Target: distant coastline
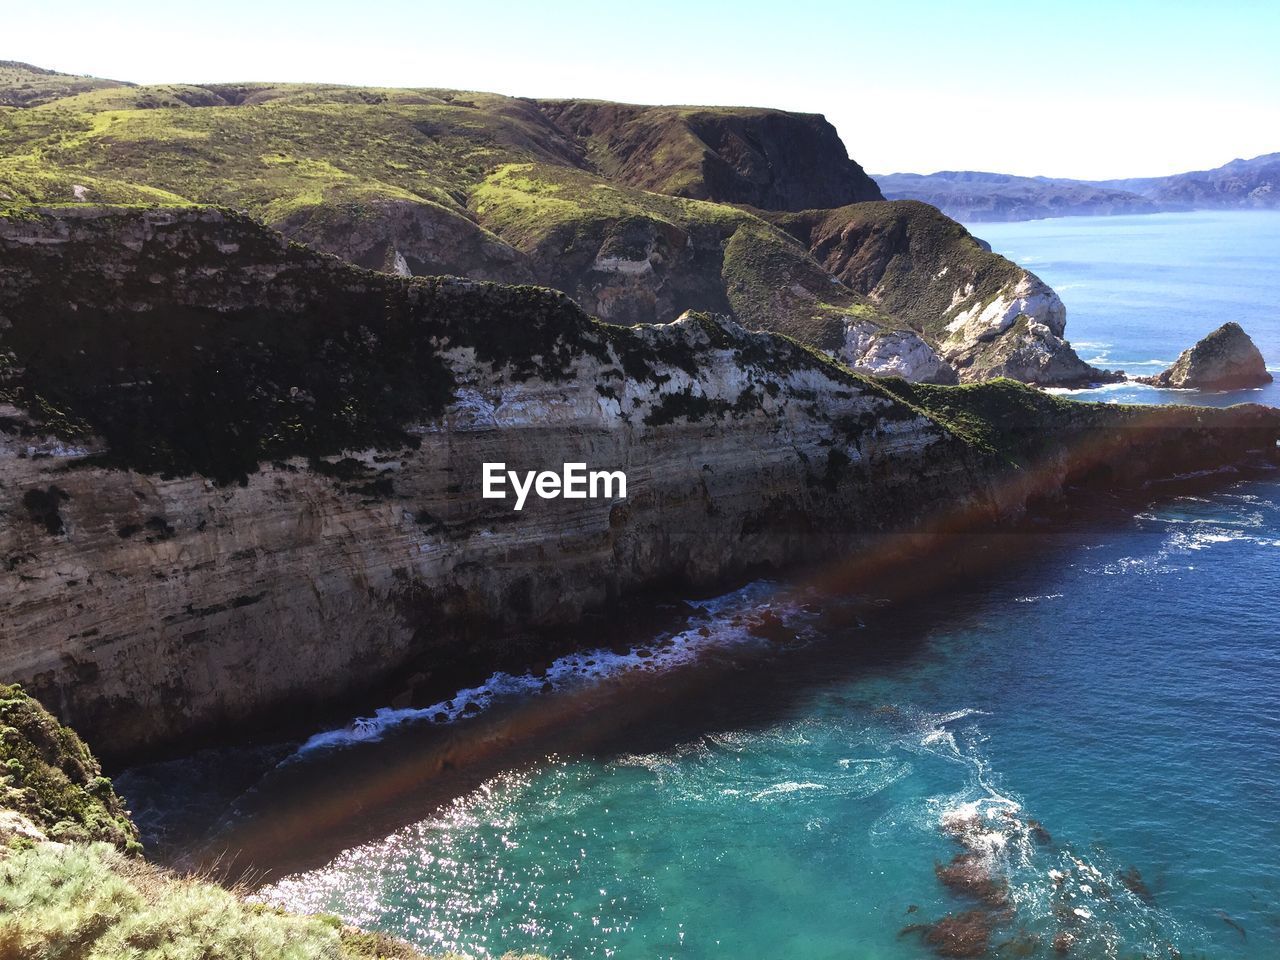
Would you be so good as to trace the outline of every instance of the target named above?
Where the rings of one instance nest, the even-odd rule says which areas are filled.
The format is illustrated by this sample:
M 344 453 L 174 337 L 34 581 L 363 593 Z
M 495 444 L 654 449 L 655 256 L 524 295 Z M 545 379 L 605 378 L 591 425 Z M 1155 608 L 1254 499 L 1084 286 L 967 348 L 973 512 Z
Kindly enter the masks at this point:
M 1129 215 L 1214 209 L 1280 209 L 1280 152 L 1247 159 L 1237 159 L 1217 168 L 1158 177 L 1092 181 L 1066 178 L 1028 177 L 981 171 L 941 171 L 929 174 L 899 173 L 873 175 L 887 199 L 919 200 L 935 206 L 945 214 L 963 222 L 1005 222 L 1068 216 Z

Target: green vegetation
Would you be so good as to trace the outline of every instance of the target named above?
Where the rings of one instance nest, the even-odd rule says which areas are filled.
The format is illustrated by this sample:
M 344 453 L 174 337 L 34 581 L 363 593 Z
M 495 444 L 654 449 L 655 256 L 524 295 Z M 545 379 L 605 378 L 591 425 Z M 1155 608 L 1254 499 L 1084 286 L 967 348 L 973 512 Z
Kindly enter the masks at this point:
M 669 321 L 688 309 L 729 313 L 753 328 L 782 332 L 827 350 L 839 349 L 849 319 L 916 330 L 937 343 L 955 312 L 989 300 L 1021 271 L 983 248 L 960 226 L 918 202 L 885 203 L 823 118 L 754 108 L 644 107 L 583 101 L 535 101 L 474 92 L 288 84 L 132 85 L 62 78 L 12 64 L 0 84 L 23 109 L 0 109 L 0 214 L 25 215 L 33 206 L 103 204 L 157 208 L 211 205 L 236 209 L 320 250 L 381 271 L 405 264 L 415 273 L 460 275 L 513 283 L 540 282 L 564 291 L 592 312 L 615 322 Z
M 512 287 L 421 278 L 408 281 L 363 271 L 279 239 L 247 217 L 199 207 L 165 216 L 119 211 L 64 221 L 36 215 L 23 229 L 65 233 L 60 244 L 9 244 L 5 254 L 12 285 L 5 312 L 13 319 L 0 340 L 12 362 L 0 381 L 0 398 L 26 408 L 45 430 L 67 439 L 102 438 L 108 443 L 100 461 L 161 475 L 203 474 L 224 483 L 243 478 L 261 463 L 305 456 L 315 462 L 350 449 L 401 449 L 416 442 L 404 427 L 439 414 L 452 397 L 455 380 L 441 350 L 469 347 L 478 363 L 522 379 L 564 380 L 584 355 L 617 367 L 618 375 L 658 383 L 663 364 L 697 376 L 705 361 L 705 346 L 678 327 L 635 329 L 593 321 L 564 295 L 539 287 Z M 736 360 L 769 381 L 795 369 L 818 367 L 839 381 L 875 389 L 821 352 L 786 337 L 734 333 L 707 314 L 692 314 L 710 348 L 732 350 Z M 28 517 L 55 535 L 61 531 L 57 489 L 26 491 Z M 371 496 L 392 493 L 384 483 L 367 487 Z
M 232 208 L 366 266 L 385 268 L 393 246 L 424 270 L 516 282 L 537 278 L 600 310 L 590 295 L 601 279 L 591 272 L 598 257 L 641 262 L 652 252 L 668 299 L 621 310 L 618 319 L 667 321 L 686 309 L 732 310 L 747 324 L 790 332 L 809 342 L 836 343 L 839 318 L 851 310 L 881 316 L 862 297 L 832 281 L 798 242 L 755 213 L 715 200 L 735 198 L 741 172 L 723 171 L 710 181 L 700 180 L 709 144 L 756 142 L 751 130 L 767 131 L 769 143 L 786 144 L 788 136 L 817 137 L 806 149 L 832 168 L 825 189 L 842 199 L 878 195 L 822 119 L 755 109 L 627 108 L 617 122 L 643 141 L 634 147 L 665 171 L 652 183 L 635 173 L 650 162 L 639 156 L 625 165 L 598 124 L 576 138 L 568 103 L 541 104 L 492 94 L 283 84 L 131 86 L 105 83 L 39 100 L 36 108 L 0 112 L 0 214 L 22 214 L 34 205 L 107 204 L 153 207 L 214 205 Z M 404 225 L 389 205 L 415 210 L 415 222 Z M 511 246 L 532 258 L 530 265 L 503 251 Z M 17 72 L 10 86 L 38 78 Z
M 439 411 L 451 396 L 452 376 L 429 337 L 466 305 L 445 298 L 428 282 L 415 287 L 353 270 L 299 248 L 282 249 L 268 233 L 249 221 L 218 217 L 157 225 L 149 241 L 133 252 L 115 246 L 114 230 L 138 228 L 137 218 L 124 215 L 78 224 L 82 233 L 53 254 L 34 248 L 13 251 L 6 261 L 13 274 L 29 282 L 10 304 L 13 320 L 2 341 L 17 359 L 19 372 L 0 385 L 0 396 L 23 405 L 64 437 L 91 434 L 107 440 L 110 461 L 164 474 L 201 473 L 226 482 L 255 470 L 259 461 L 296 456 L 323 456 L 350 447 L 402 447 L 411 442 L 402 425 Z M 270 276 L 258 279 L 230 268 L 210 274 L 212 287 L 177 291 L 179 273 L 229 264 L 219 248 L 236 250 L 246 271 L 263 262 L 274 265 Z M 54 531 L 57 499 L 42 491 L 30 495 L 29 511 Z M 220 309 L 212 307 L 239 283 L 243 298 Z M 130 269 L 111 270 L 111 258 L 126 258 Z M 173 278 L 174 287 L 158 288 L 154 277 Z
M 819 116 L 748 107 L 640 106 L 594 101 L 549 101 L 542 104 L 549 116 L 583 140 L 590 161 L 609 179 L 656 193 L 748 205 L 764 209 L 801 209 L 835 207 L 856 201 L 883 199 L 877 186 L 848 155 L 834 128 Z
M 245 899 L 243 889 L 228 889 L 201 878 L 182 877 L 127 856 L 105 842 L 59 844 L 25 842 L 0 850 L 0 958 L 75 957 L 84 960 L 267 960 L 426 960 L 418 950 L 395 938 L 346 926 L 332 916 L 297 916 Z M 505 960 L 537 960 L 509 955 Z
M 0 107 L 31 107 L 98 89 L 125 88 L 124 84 L 114 81 L 90 77 L 68 75 L 13 61 L 0 61 Z
M 891 329 L 899 325 L 864 297 L 840 283 L 836 283 L 792 240 L 776 228 L 757 223 L 746 223 L 735 231 L 725 247 L 722 272 L 729 302 L 740 321 L 755 328 L 783 332 L 826 350 L 835 350 L 843 344 L 845 323 L 849 319 L 868 320 Z
M 854 375 L 808 348 L 837 349 L 850 319 L 921 330 L 937 341 L 962 285 L 981 303 L 1019 274 L 1017 267 L 987 252 L 961 227 L 919 203 L 868 202 L 799 214 L 762 211 L 720 202 L 758 172 L 753 163 L 793 163 L 787 133 L 823 154 L 827 190 L 858 194 L 856 170 L 823 120 L 768 111 L 527 101 L 483 93 L 278 84 L 132 86 L 98 82 L 0 112 L 0 216 L 37 222 L 42 207 L 104 201 L 127 208 L 117 216 L 76 217 L 69 241 L 54 251 L 20 243 L 7 247 L 7 268 L 18 277 L 0 344 L 0 397 L 19 404 L 60 437 L 103 437 L 108 461 L 162 474 L 201 473 L 224 482 L 242 478 L 262 461 L 330 457 L 350 448 L 398 448 L 413 442 L 403 427 L 439 413 L 455 386 L 441 347 L 471 347 L 479 363 L 513 368 L 517 378 L 569 376 L 579 354 L 616 360 L 620 377 L 654 379 L 659 361 L 696 373 L 697 353 L 681 338 L 642 336 L 587 319 L 568 299 L 535 287 L 465 289 L 424 279 L 407 283 L 345 269 L 296 245 L 285 247 L 253 221 L 273 223 L 356 262 L 387 269 L 400 254 L 437 272 L 547 282 L 615 321 L 668 320 L 685 309 L 732 313 L 747 326 L 792 336 L 799 344 L 733 343 L 739 361 L 781 374 L 796 364 L 823 364 L 840 380 Z M 177 222 L 143 229 L 148 241 L 123 247 L 116 233 L 137 229 L 140 207 L 172 213 Z M 746 166 L 727 172 L 707 158 L 717 144 L 733 146 Z M 60 522 L 45 500 L 28 508 L 52 533 Z M 772 167 L 778 205 L 794 201 Z M 43 76 L 18 69 L 10 85 Z
M 339 930 L 322 919 L 294 917 L 245 903 L 238 895 L 211 883 L 174 877 L 101 843 L 61 846 L 42 843 L 9 850 L 0 861 L 0 957 L 74 956 L 92 960 L 124 957 L 159 958 L 250 958 L 302 960 L 344 957 Z
M 709 416 L 718 416 L 731 409 L 731 405 L 726 401 L 693 394 L 691 389 L 687 388 L 682 391 L 663 395 L 662 399 L 644 419 L 645 424 L 653 426 L 669 424 L 681 419 L 691 422 L 702 420 Z
M 348 927 L 332 916 L 297 916 L 245 899 L 246 889 L 222 887 L 202 877 L 183 877 L 141 860 L 137 832 L 107 778 L 80 739 L 16 686 L 0 685 L 0 826 L 12 835 L 0 837 L 0 958 L 76 957 L 80 960 L 258 960 L 426 960 L 416 949 L 392 937 Z M 29 837 L 5 818 L 15 812 L 49 839 Z M 505 960 L 538 960 L 510 955 Z
M 1056 397 L 1016 381 L 1004 378 L 962 386 L 939 386 L 907 382 L 899 378 L 885 378 L 877 382 L 890 394 L 918 409 L 951 431 L 977 447 L 1012 463 L 1023 464 L 1030 462 L 1044 451 L 1061 444 L 1061 439 L 1049 425 L 1055 425 L 1059 430 L 1069 425 L 1091 422 L 1114 427 L 1128 417 L 1141 415 L 1142 409 L 1123 410 L 1108 404 L 1079 402 Z
M 529 248 L 567 224 L 584 233 L 597 225 L 620 223 L 633 219 L 644 219 L 685 231 L 695 227 L 712 228 L 727 236 L 740 225 L 753 222 L 763 229 L 771 229 L 756 217 L 725 205 L 644 192 L 616 185 L 584 171 L 562 166 L 526 163 L 501 165 L 472 190 L 469 202 L 481 223 L 519 247 Z M 636 255 L 640 251 L 616 250 L 615 255 Z
M 41 705 L 16 686 L 0 685 L 0 809 L 19 812 L 52 839 L 64 841 L 85 840 L 105 841 L 129 852 L 140 852 L 137 832 L 122 804 L 86 746 L 73 731 L 60 725 Z
M 1019 280 L 1023 272 L 1017 265 L 988 251 L 961 225 L 939 214 L 937 210 L 916 200 L 853 204 L 834 210 L 777 216 L 779 225 L 809 245 L 814 258 L 851 289 L 862 294 L 876 293 L 876 304 L 886 315 L 936 341 L 946 339 L 945 327 L 958 310 L 989 304 L 1004 287 Z M 972 288 L 960 304 L 953 300 L 957 289 Z

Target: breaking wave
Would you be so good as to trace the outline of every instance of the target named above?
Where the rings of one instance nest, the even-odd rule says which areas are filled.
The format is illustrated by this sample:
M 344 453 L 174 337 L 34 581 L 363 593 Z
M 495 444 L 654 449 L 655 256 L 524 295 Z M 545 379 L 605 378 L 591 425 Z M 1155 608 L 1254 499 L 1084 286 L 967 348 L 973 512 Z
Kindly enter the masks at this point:
M 394 728 L 411 723 L 449 724 L 481 713 L 498 704 L 576 688 L 632 673 L 661 673 L 692 664 L 712 651 L 770 644 L 771 625 L 802 640 L 808 634 L 814 615 L 799 603 L 777 599 L 778 585 L 770 581 L 758 581 L 739 590 L 693 604 L 694 611 L 683 630 L 657 636 L 653 640 L 623 651 L 600 648 L 570 654 L 556 659 L 541 673 L 514 674 L 497 671 L 479 686 L 458 690 L 452 697 L 424 707 L 406 708 L 383 707 L 342 727 L 314 734 L 298 747 L 292 760 L 318 751 L 378 740 Z

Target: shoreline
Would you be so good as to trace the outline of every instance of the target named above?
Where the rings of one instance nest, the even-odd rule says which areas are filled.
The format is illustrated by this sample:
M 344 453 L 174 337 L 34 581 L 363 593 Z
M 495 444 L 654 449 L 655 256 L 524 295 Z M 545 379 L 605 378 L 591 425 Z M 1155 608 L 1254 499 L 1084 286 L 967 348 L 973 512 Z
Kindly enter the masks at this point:
M 277 764 L 255 783 L 238 820 L 209 840 L 161 861 L 187 869 L 216 868 L 225 883 L 251 877 L 254 887 L 323 865 L 345 850 L 372 841 L 433 815 L 494 777 L 530 768 L 548 756 L 609 755 L 619 749 L 634 750 L 637 736 L 647 751 L 706 727 L 716 712 L 703 694 L 732 681 L 738 690 L 768 689 L 771 662 L 777 657 L 821 658 L 834 651 L 829 638 L 810 644 L 787 616 L 778 621 L 768 614 L 754 622 L 765 625 L 756 644 L 716 648 L 669 671 L 625 671 L 579 686 L 545 691 L 502 702 L 454 724 L 410 723 L 389 729 L 384 736 Z M 859 629 L 870 624 L 873 636 L 905 611 L 918 620 L 909 638 L 896 634 L 890 647 L 867 650 L 868 662 L 908 655 L 931 624 L 943 621 L 953 600 L 990 588 L 1003 567 L 1051 548 L 1055 536 L 1084 528 L 1107 529 L 1150 502 L 1220 489 L 1224 484 L 1273 476 L 1270 470 L 1244 468 L 1195 477 L 1174 478 L 1113 496 L 1080 490 L 1043 513 L 1026 517 L 1015 529 L 952 535 L 926 552 L 893 548 L 894 562 L 884 567 L 844 569 L 840 563 L 795 573 L 767 596 L 769 610 L 818 604 L 823 629 L 842 631 L 856 644 L 867 640 Z M 744 708 L 757 721 L 784 710 L 790 695 Z

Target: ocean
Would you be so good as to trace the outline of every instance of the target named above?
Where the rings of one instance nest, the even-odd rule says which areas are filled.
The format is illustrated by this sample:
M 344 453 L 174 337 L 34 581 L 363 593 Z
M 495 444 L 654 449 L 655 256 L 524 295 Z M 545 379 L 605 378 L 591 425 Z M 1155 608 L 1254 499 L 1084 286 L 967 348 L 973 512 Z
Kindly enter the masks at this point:
M 1273 211 L 1204 211 L 1120 217 L 1073 217 L 1014 223 L 969 224 L 971 232 L 992 244 L 992 248 L 1037 274 L 1058 292 L 1067 307 L 1067 337 L 1083 359 L 1097 366 L 1143 376 L 1158 373 L 1173 363 L 1181 352 L 1227 321 L 1237 321 L 1253 339 L 1273 373 L 1280 372 L 1280 215 Z M 1207 394 L 1162 390 L 1134 384 L 1112 384 L 1101 390 L 1071 393 L 1084 399 L 1150 403 L 1176 402 L 1216 405 L 1253 401 L 1280 406 L 1280 383 L 1258 389 Z
M 722 597 L 691 597 L 637 642 L 602 637 L 598 649 L 564 657 L 527 676 L 499 675 L 427 710 L 381 710 L 350 725 L 233 757 L 217 752 L 128 772 L 117 781 L 152 839 L 181 861 L 183 849 L 275 845 L 276 876 L 256 896 L 289 909 L 329 912 L 435 950 L 486 956 L 533 950 L 553 958 L 748 958 L 921 960 L 946 950 L 1001 956 L 1276 958 L 1280 948 L 1280 478 L 1239 474 L 1151 490 L 1140 502 L 1106 502 L 1023 535 L 1017 550 L 985 545 L 1004 561 L 969 582 L 898 605 L 874 596 L 829 596 L 787 582 L 759 581 Z M 1280 361 L 1280 216 L 1241 212 L 983 224 L 975 232 L 1055 285 L 1068 305 L 1068 333 L 1086 360 L 1135 372 L 1155 371 L 1227 318 L 1241 322 L 1273 365 Z M 1280 400 L 1274 387 L 1239 395 L 1205 395 L 1123 386 L 1078 394 L 1102 400 L 1215 403 Z

